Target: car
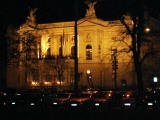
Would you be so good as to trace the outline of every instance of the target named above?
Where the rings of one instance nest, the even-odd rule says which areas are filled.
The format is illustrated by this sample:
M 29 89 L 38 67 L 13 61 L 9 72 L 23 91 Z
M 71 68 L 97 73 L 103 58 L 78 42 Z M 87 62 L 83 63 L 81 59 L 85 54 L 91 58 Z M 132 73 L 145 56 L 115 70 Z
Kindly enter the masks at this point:
M 2 91 L 1 90 L 0 93 L 0 112 L 5 110 L 7 101 L 7 97 L 5 95 L 4 96 Z
M 50 101 L 50 104 L 54 109 L 58 111 L 58 110 L 62 110 L 60 111 L 65 110 L 65 108 L 70 99 L 70 98 L 72 94 L 73 93 L 57 93 L 54 98 Z
M 121 101 L 121 109 L 126 110 L 135 110 L 136 106 L 136 93 L 135 95 L 134 91 L 127 91 L 123 93 Z
M 92 97 L 93 93 L 89 92 L 81 92 L 79 93 L 73 93 L 71 96 L 69 101 L 67 105 L 69 105 L 66 107 L 70 110 L 89 110 L 91 106 Z
M 25 101 L 25 97 L 23 93 L 17 92 L 19 93 L 16 93 L 13 95 L 9 97 L 7 97 L 7 98 L 4 105 L 5 105 L 6 110 L 10 110 L 8 111 L 12 110 L 14 110 L 18 111 L 16 110 L 20 111 L 24 110 Z
M 144 109 L 151 110 L 159 110 L 160 108 L 160 95 L 159 91 L 154 90 L 149 92 L 145 95 L 145 102 Z
M 95 110 L 101 110 L 99 111 L 105 110 L 109 110 L 111 106 L 110 103 L 111 105 L 111 100 L 112 92 L 110 91 L 106 91 L 108 92 L 99 92 L 95 94 L 93 94 L 92 99 L 93 97 L 92 105 L 92 109 Z
M 43 107 L 43 95 L 39 93 L 26 93 L 25 96 L 25 111 L 41 111 Z
M 112 91 L 112 95 L 110 99 L 111 99 L 111 104 L 110 102 L 111 108 L 112 109 L 120 109 L 121 104 L 121 100 L 123 96 L 124 92 L 125 91 L 121 92 L 123 91 Z

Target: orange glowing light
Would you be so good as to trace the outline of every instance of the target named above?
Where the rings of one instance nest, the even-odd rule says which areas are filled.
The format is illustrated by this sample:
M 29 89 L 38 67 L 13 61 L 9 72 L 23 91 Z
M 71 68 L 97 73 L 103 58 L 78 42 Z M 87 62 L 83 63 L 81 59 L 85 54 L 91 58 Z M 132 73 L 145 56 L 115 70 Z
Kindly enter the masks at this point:
M 58 81 L 56 82 L 59 86 L 61 83 L 61 85 L 65 83 L 61 81 L 62 82 Z
M 33 80 L 31 84 L 34 86 L 40 85 L 39 84 L 39 83 L 34 81 Z
M 58 86 L 61 82 L 59 81 L 57 81 Z
M 110 97 L 111 95 L 109 92 L 108 96 Z
M 47 85 L 51 85 L 53 83 L 45 81 L 44 84 Z
M 126 97 L 130 97 L 130 94 L 127 94 Z
M 148 26 L 145 30 L 146 32 L 150 32 L 150 28 Z
M 92 72 L 89 70 L 87 70 L 87 74 L 90 74 Z

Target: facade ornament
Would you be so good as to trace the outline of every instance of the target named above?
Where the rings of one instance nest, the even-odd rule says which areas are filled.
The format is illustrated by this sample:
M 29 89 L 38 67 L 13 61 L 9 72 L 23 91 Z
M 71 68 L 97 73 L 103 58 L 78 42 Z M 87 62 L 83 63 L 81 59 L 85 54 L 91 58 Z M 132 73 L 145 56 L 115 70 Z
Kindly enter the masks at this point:
M 27 16 L 26 24 L 30 26 L 30 27 L 34 27 L 36 24 L 36 15 L 35 14 L 37 10 L 37 8 L 33 9 L 31 9 L 30 12 L 29 16 Z
M 85 16 L 88 17 L 92 16 L 96 16 L 94 7 L 96 3 L 96 0 L 95 2 L 91 2 L 87 3 L 88 7 L 87 11 Z
M 89 33 L 87 33 L 86 38 L 86 42 L 91 42 L 91 38 L 92 40 L 91 35 L 90 33 Z

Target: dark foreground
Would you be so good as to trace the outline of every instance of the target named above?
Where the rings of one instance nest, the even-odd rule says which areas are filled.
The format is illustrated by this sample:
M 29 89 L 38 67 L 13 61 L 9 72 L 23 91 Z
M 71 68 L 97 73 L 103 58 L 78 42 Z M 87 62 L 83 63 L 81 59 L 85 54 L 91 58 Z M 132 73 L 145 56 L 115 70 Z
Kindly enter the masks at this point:
M 101 112 L 85 112 L 87 111 L 76 112 L 72 111 L 72 112 L 37 112 L 17 112 L 11 111 L 13 112 L 1 112 L 0 115 L 2 119 L 3 120 L 38 120 L 147 120 L 154 120 L 154 119 L 158 120 L 160 116 L 160 112 L 158 111 L 123 111 L 119 111 Z

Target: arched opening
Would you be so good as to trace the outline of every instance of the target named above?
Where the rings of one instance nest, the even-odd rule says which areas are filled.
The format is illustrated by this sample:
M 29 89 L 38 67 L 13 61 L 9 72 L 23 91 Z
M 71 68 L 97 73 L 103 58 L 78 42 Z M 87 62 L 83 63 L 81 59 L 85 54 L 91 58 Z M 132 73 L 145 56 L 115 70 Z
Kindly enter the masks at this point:
M 92 46 L 91 45 L 87 45 L 86 48 L 86 60 L 92 60 Z

